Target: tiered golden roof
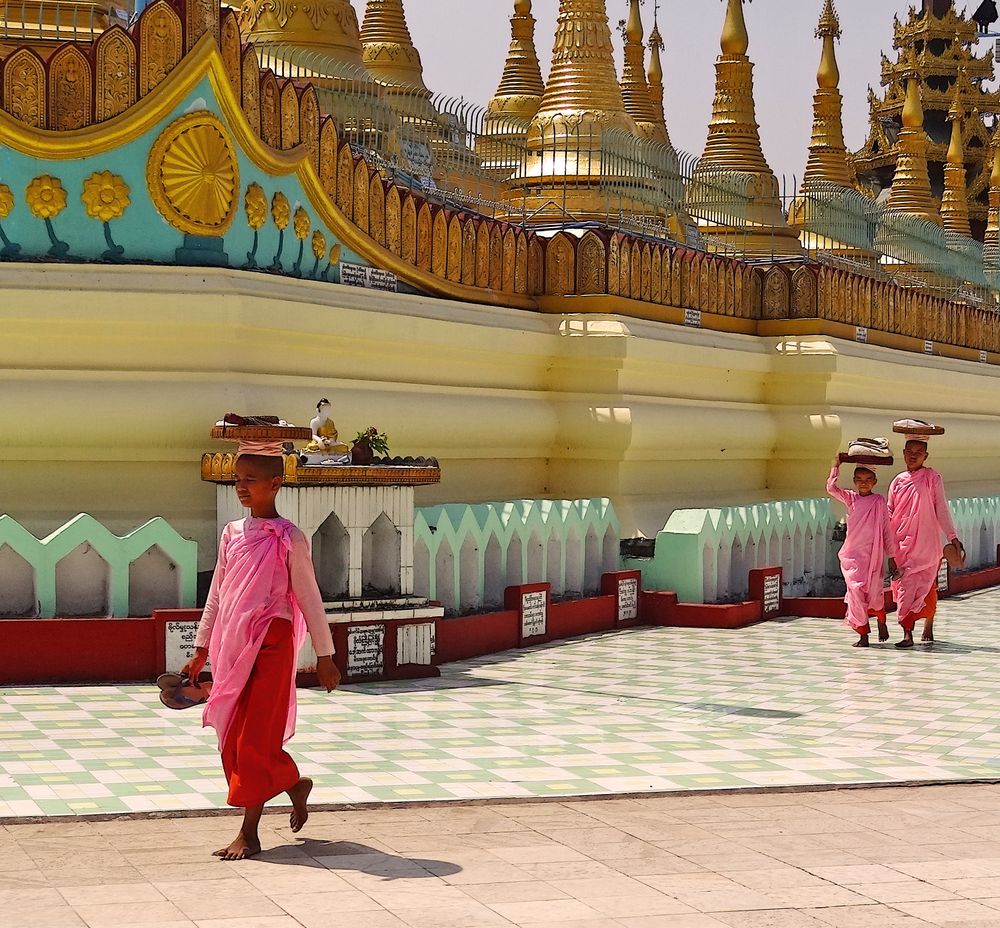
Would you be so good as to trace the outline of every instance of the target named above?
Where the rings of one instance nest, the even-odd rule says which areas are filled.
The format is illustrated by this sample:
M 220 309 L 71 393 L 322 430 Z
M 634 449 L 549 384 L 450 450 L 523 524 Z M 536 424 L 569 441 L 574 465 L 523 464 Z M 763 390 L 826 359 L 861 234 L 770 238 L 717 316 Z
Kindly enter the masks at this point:
M 748 56 L 749 38 L 743 11 L 743 0 L 729 0 L 721 41 L 721 53 L 716 64 L 716 90 L 708 138 L 688 191 L 693 213 L 716 212 L 718 219 L 702 226 L 703 232 L 724 245 L 749 255 L 779 254 L 793 255 L 801 252 L 796 234 L 787 223 L 778 194 L 777 181 L 762 152 L 753 94 L 753 65 Z
M 579 219 L 606 217 L 608 205 L 600 187 L 605 168 L 603 153 L 614 129 L 632 137 L 639 135 L 635 122 L 627 113 L 615 70 L 612 39 L 604 0 L 561 0 L 549 79 L 538 111 L 531 122 L 527 139 L 528 154 L 525 166 L 511 181 L 518 198 L 534 216 L 569 214 Z
M 511 19 L 511 41 L 502 76 L 497 91 L 489 103 L 484 124 L 484 137 L 478 141 L 477 151 L 487 167 L 494 166 L 501 170 L 516 167 L 526 140 L 530 121 L 538 111 L 545 89 L 534 42 L 535 22 L 531 0 L 515 0 L 514 13 Z
M 665 129 L 662 104 L 658 116 L 645 71 L 645 47 L 643 43 L 644 33 L 640 10 L 640 0 L 630 0 L 630 13 L 625 27 L 624 64 L 621 85 L 626 112 L 634 119 L 641 135 L 649 140 L 664 144 L 670 144 Z
M 872 95 L 869 134 L 864 146 L 850 158 L 860 184 L 876 193 L 892 186 L 900 151 L 898 140 L 907 96 L 908 74 L 916 81 L 924 114 L 924 129 L 928 138 L 927 156 L 933 197 L 943 197 L 945 167 L 952 134 L 949 116 L 959 75 L 964 72 L 967 79 L 962 98 L 967 113 L 962 122 L 962 140 L 967 166 L 969 212 L 973 234 L 982 237 L 987 215 L 990 135 L 983 118 L 1000 112 L 1000 92 L 984 90 L 984 84 L 993 79 L 994 52 L 976 57 L 977 27 L 965 12 L 956 11 L 952 2 L 925 2 L 919 10 L 911 8 L 906 22 L 894 21 L 894 47 L 899 51 L 894 62 L 883 56 L 881 81 L 884 91 L 880 97 Z
M 971 235 L 966 185 L 965 157 L 964 153 L 962 124 L 966 114 L 961 98 L 961 82 L 957 82 L 955 95 L 949 116 L 952 122 L 952 135 L 945 166 L 944 189 L 940 211 L 942 223 L 946 230 L 967 236 Z

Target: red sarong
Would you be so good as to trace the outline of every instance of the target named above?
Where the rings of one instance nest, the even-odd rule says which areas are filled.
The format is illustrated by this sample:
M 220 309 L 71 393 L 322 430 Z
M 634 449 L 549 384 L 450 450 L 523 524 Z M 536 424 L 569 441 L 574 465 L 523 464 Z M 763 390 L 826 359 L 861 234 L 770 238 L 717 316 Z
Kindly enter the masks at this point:
M 228 805 L 245 808 L 261 805 L 295 785 L 301 776 L 293 759 L 283 748 L 289 709 L 287 697 L 288 679 L 293 672 L 296 653 L 292 622 L 282 618 L 274 618 L 270 624 L 239 700 L 222 749 L 222 762 L 229 786 Z

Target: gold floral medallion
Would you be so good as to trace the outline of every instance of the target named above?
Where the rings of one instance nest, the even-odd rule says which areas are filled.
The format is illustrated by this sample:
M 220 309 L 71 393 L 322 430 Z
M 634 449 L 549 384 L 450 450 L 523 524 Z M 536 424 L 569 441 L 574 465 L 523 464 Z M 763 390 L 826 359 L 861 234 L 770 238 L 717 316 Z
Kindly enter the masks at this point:
M 325 255 L 327 246 L 326 239 L 321 231 L 314 231 L 311 242 L 312 252 L 317 261 L 322 259 Z
M 185 233 L 206 236 L 222 236 L 230 226 L 236 213 L 239 187 L 239 171 L 235 152 L 227 131 L 219 119 L 206 111 L 186 115 L 174 121 L 161 134 L 152 147 L 147 164 L 147 185 L 156 208 L 172 226 Z
M 303 240 L 307 237 L 311 227 L 311 221 L 307 212 L 300 206 L 295 209 L 293 227 L 297 239 Z
M 248 225 L 255 231 L 259 230 L 264 226 L 267 217 L 268 203 L 262 187 L 257 182 L 252 182 L 247 188 L 245 195 L 244 202 Z
M 45 174 L 34 178 L 29 184 L 26 190 L 26 200 L 33 214 L 37 217 L 43 219 L 51 219 L 58 215 L 67 205 L 67 194 L 59 178 Z
M 130 188 L 122 177 L 107 171 L 93 173 L 84 180 L 81 199 L 85 206 L 88 216 L 107 222 L 121 217 L 130 204 Z
M 14 198 L 11 189 L 5 184 L 0 183 L 0 220 L 6 219 L 12 210 L 14 205 Z

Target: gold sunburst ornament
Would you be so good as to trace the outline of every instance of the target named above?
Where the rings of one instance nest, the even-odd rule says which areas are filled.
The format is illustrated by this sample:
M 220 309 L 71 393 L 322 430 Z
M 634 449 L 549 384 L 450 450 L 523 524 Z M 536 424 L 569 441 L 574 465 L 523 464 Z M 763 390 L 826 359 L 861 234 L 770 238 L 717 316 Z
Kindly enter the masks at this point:
M 147 164 L 147 185 L 156 208 L 172 226 L 185 233 L 206 236 L 222 236 L 230 226 L 236 213 L 239 187 L 239 170 L 233 146 L 226 129 L 219 119 L 207 112 L 195 112 L 177 119 L 163 131 L 152 147 Z

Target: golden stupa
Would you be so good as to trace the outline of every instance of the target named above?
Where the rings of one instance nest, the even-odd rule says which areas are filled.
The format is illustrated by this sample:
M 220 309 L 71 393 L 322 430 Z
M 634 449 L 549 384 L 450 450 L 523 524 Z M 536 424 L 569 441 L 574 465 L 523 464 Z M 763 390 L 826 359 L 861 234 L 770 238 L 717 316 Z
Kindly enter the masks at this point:
M 534 43 L 535 23 L 531 0 L 515 0 L 511 26 L 511 41 L 498 89 L 488 104 L 482 134 L 477 143 L 477 151 L 486 168 L 497 171 L 500 176 L 508 176 L 519 167 L 522 162 L 529 126 L 541 103 L 545 88 Z
M 914 67 L 907 79 L 906 98 L 902 113 L 902 126 L 898 139 L 898 155 L 894 179 L 886 204 L 890 209 L 916 216 L 940 225 L 941 218 L 933 198 L 928 171 L 927 154 L 929 142 L 924 129 L 924 116 L 920 97 L 919 80 L 916 73 L 915 64 L 916 53 L 912 52 Z
M 357 13 L 349 0 L 326 0 L 318 6 L 307 4 L 278 4 L 270 0 L 247 0 L 239 8 L 240 27 L 246 39 L 263 46 L 276 45 L 299 51 L 314 52 L 313 57 L 300 59 L 312 62 L 345 66 L 360 76 L 364 71 L 363 52 Z
M 778 183 L 762 152 L 753 94 L 753 65 L 748 56 L 749 38 L 743 11 L 743 0 L 729 0 L 721 40 L 721 53 L 716 64 L 717 77 L 712 119 L 704 152 L 694 172 L 687 194 L 692 213 L 698 216 L 701 231 L 708 238 L 710 247 L 752 256 L 800 255 L 801 251 L 797 235 L 787 223 L 779 196 Z
M 626 111 L 634 120 L 642 137 L 663 145 L 669 144 L 661 102 L 659 115 L 649 86 L 645 69 L 645 47 L 643 43 L 644 33 L 640 10 L 640 0 L 630 0 L 630 13 L 624 29 L 624 63 L 621 84 L 623 99 Z
M 654 118 L 658 127 L 662 132 L 666 140 L 666 144 L 672 148 L 666 123 L 665 115 L 663 73 L 661 54 L 664 48 L 664 42 L 659 31 L 658 23 L 654 18 L 654 26 L 649 39 L 650 63 L 647 77 L 650 95 L 654 106 Z
M 993 287 L 997 289 L 1000 284 L 1000 124 L 993 136 L 990 153 L 991 168 L 988 217 L 984 239 L 984 266 Z
M 620 149 L 627 139 L 638 139 L 638 127 L 626 111 L 614 64 L 613 47 L 605 0 L 560 0 L 550 76 L 539 108 L 529 126 L 525 163 L 511 180 L 512 199 L 534 219 L 571 217 L 578 220 L 602 219 L 626 205 L 619 194 L 601 188 L 613 159 L 609 153 Z
M 963 141 L 963 122 L 966 115 L 962 95 L 962 81 L 956 83 L 954 100 L 949 115 L 952 125 L 952 135 L 945 166 L 944 190 L 941 202 L 940 213 L 942 224 L 946 231 L 966 236 L 971 236 L 970 222 L 966 183 L 965 155 Z

